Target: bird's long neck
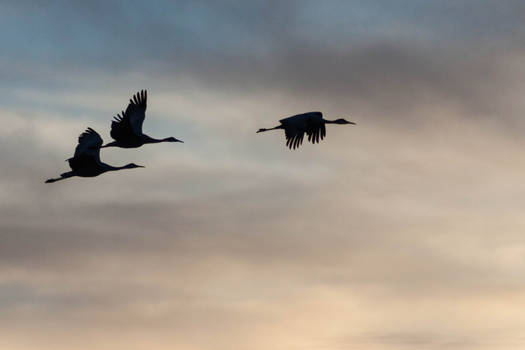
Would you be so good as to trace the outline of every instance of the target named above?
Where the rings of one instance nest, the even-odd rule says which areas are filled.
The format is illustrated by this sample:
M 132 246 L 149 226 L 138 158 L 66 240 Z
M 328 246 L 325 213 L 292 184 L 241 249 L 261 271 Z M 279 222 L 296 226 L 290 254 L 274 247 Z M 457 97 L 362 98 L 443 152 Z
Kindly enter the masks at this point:
M 324 119 L 322 120 L 326 123 L 324 124 L 336 124 L 336 120 L 329 120 Z
M 169 138 L 160 139 L 156 139 L 148 136 L 146 135 L 143 136 L 144 143 L 158 143 L 165 142 L 169 141 Z
M 126 166 L 122 166 L 118 167 L 113 166 L 103 163 L 102 163 L 101 167 L 102 173 L 104 172 L 117 171 L 119 170 L 126 169 Z

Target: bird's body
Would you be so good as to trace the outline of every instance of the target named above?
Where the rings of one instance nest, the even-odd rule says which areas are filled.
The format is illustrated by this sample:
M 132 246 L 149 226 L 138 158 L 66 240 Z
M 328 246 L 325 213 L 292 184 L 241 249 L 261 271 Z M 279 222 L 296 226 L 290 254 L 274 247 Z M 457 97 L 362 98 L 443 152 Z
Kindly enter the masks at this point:
M 184 142 L 173 137 L 170 137 L 162 139 L 155 139 L 147 135 L 142 132 L 142 127 L 145 117 L 145 113 L 147 105 L 147 90 L 141 90 L 140 92 L 136 93 L 130 101 L 126 109 L 116 116 L 112 122 L 110 135 L 115 141 L 109 143 L 100 147 L 110 147 L 133 148 L 141 147 L 142 145 L 151 143 L 170 142 Z
M 326 136 L 326 124 L 356 124 L 345 119 L 329 120 L 325 120 L 321 112 L 306 112 L 308 113 L 299 114 L 279 120 L 280 125 L 273 128 L 265 129 L 260 129 L 256 132 L 261 132 L 278 129 L 285 129 L 286 146 L 292 149 L 299 147 L 302 143 L 305 133 L 308 135 L 308 142 L 317 143 Z
M 78 145 L 76 146 L 74 156 L 68 159 L 67 160 L 72 171 L 61 174 L 61 178 L 49 179 L 45 183 L 51 183 L 71 177 L 75 176 L 84 177 L 94 177 L 106 172 L 127 169 L 142 167 L 132 163 L 126 165 L 121 167 L 115 167 L 102 162 L 100 159 L 100 148 L 102 145 L 103 141 L 99 134 L 95 130 L 88 128 L 85 132 L 80 135 L 78 139 Z

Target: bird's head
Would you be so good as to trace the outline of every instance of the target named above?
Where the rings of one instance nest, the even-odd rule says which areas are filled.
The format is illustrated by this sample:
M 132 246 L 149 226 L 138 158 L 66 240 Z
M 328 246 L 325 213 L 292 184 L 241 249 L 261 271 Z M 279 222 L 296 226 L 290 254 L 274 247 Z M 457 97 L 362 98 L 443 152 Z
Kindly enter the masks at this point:
M 141 166 L 134 163 L 130 163 L 126 165 L 122 168 L 127 169 L 140 168 L 144 168 L 144 166 Z
M 355 122 L 347 121 L 346 119 L 340 118 L 341 119 L 337 119 L 333 122 L 336 124 L 350 124 L 354 125 L 356 124 Z
M 174 137 L 169 137 L 165 139 L 164 140 L 164 141 L 169 142 L 178 142 L 185 143 L 181 140 L 177 139 Z

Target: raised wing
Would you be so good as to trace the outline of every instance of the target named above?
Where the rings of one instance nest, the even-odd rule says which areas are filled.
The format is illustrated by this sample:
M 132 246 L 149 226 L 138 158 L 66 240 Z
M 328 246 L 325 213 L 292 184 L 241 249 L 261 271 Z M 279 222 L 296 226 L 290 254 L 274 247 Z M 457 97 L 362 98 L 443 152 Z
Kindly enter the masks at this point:
M 147 97 L 147 90 L 142 90 L 136 93 L 130 101 L 126 110 L 117 115 L 112 122 L 110 136 L 117 141 L 124 140 L 130 137 L 134 137 L 142 135 L 142 127 L 145 116 Z
M 322 114 L 319 112 L 309 112 L 296 115 L 280 120 L 280 122 L 283 126 L 285 130 L 286 144 L 290 149 L 297 149 L 302 143 L 304 138 L 304 134 L 307 133 L 309 142 L 315 137 L 316 133 L 323 134 L 319 130 L 319 124 L 322 124 Z M 324 131 L 324 124 L 323 129 Z
M 103 140 L 97 132 L 91 128 L 88 127 L 78 138 L 78 144 L 75 149 L 74 158 L 83 158 L 90 157 L 94 159 L 98 163 L 100 163 L 100 148 L 103 144 Z

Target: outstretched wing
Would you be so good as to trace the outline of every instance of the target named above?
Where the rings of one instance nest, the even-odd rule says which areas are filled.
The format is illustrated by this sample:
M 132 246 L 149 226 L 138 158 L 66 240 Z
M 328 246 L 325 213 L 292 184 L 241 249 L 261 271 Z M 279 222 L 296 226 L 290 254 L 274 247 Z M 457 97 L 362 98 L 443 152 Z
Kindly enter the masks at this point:
M 287 139 L 286 145 L 291 149 L 295 149 L 299 147 L 302 143 L 304 138 L 304 134 L 307 133 L 310 141 L 311 140 L 315 130 L 316 119 L 322 120 L 322 114 L 319 112 L 309 112 L 307 113 L 299 114 L 280 120 L 280 122 L 283 126 L 285 130 L 286 141 Z
M 147 97 L 147 90 L 142 90 L 134 95 L 130 101 L 126 110 L 117 115 L 112 122 L 110 136 L 117 141 L 123 140 L 131 136 L 133 137 L 142 135 L 142 127 L 145 116 Z
M 98 163 L 100 163 L 100 148 L 103 143 L 101 136 L 94 130 L 89 127 L 78 137 L 78 144 L 75 150 L 74 158 L 90 158 L 94 159 Z

